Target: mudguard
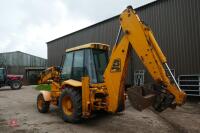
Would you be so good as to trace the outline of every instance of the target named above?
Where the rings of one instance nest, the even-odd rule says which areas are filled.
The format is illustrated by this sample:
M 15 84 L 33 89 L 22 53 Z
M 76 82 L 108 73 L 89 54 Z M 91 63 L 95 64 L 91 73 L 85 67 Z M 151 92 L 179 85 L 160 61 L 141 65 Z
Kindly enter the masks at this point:
M 51 92 L 47 91 L 40 91 L 40 92 L 43 96 L 45 101 L 51 101 Z
M 77 87 L 75 88 L 80 87 L 81 89 L 82 85 L 82 82 L 76 80 L 70 79 L 65 81 L 62 83 L 62 86 L 67 85 L 69 85 L 73 87 Z

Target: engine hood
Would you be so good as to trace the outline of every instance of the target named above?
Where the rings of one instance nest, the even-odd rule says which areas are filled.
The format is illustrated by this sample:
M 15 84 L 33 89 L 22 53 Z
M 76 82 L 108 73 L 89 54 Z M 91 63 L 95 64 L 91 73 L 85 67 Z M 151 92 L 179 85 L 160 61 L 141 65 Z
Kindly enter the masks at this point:
M 16 75 L 10 74 L 6 76 L 8 77 L 6 78 L 11 79 L 16 79 L 20 80 L 23 79 L 23 75 Z

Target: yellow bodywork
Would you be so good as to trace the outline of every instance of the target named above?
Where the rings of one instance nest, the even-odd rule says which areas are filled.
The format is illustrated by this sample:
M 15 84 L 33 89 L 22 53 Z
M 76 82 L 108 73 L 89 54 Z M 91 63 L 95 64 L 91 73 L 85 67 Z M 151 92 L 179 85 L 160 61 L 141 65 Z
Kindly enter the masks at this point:
M 91 84 L 89 77 L 82 77 L 82 82 L 71 79 L 64 81 L 52 81 L 51 84 L 52 89 L 50 93 L 48 92 L 42 92 L 46 100 L 51 100 L 52 103 L 56 105 L 64 87 L 69 86 L 75 89 L 82 89 L 82 117 L 89 117 L 93 111 L 98 110 L 103 110 L 115 113 L 120 109 L 118 108 L 124 109 L 125 101 L 125 77 L 127 72 L 129 57 L 130 50 L 133 49 L 136 53 L 152 77 L 157 84 L 161 84 L 165 86 L 168 92 L 175 97 L 175 103 L 178 105 L 182 105 L 185 101 L 186 95 L 183 91 L 179 90 L 175 84 L 171 83 L 167 75 L 163 66 L 167 61 L 165 57 L 157 43 L 149 27 L 143 24 L 135 12 L 132 8 L 127 8 L 120 16 L 120 24 L 123 31 L 124 35 L 117 45 L 114 46 L 107 66 L 103 75 L 104 79 L 104 83 Z M 96 43 L 90 43 L 84 45 L 73 48 L 67 49 L 66 52 L 76 51 L 77 50 L 89 48 L 94 49 L 92 48 L 108 51 L 110 46 L 106 44 Z M 40 82 L 41 83 L 48 80 L 52 75 L 47 73 L 46 78 L 44 75 Z M 100 95 L 99 97 L 96 95 Z
M 40 92 L 43 96 L 45 101 L 51 101 L 51 92 L 47 91 L 40 91 Z
M 38 84 L 41 84 L 48 83 L 49 80 L 52 80 L 56 78 L 59 78 L 60 74 L 60 72 L 56 69 L 57 68 L 53 66 L 48 68 L 40 74 L 40 78 L 38 82 Z
M 133 10 L 134 9 L 128 8 L 120 15 L 120 21 L 122 28 L 125 33 L 125 35 L 128 39 L 132 47 L 135 51 L 142 62 L 145 66 L 152 77 L 157 83 L 162 83 L 166 86 L 168 91 L 175 96 L 176 103 L 179 105 L 183 104 L 185 101 L 186 96 L 185 92 L 182 91 L 177 88 L 174 84 L 170 83 L 170 81 L 164 69 L 163 64 L 167 62 L 165 57 L 157 43 L 150 29 L 142 23 Z
M 83 85 L 82 88 L 82 113 L 84 117 L 86 117 L 91 115 L 92 107 L 90 106 L 89 108 L 89 105 L 93 105 L 90 103 L 92 102 L 91 95 L 88 95 L 92 92 L 90 92 L 89 81 L 89 77 L 83 77 L 82 80 L 83 84 L 81 85 Z
M 63 81 L 61 86 L 67 85 L 75 87 L 82 87 L 82 82 L 76 80 L 70 79 L 69 80 Z
M 128 57 L 129 42 L 127 38 L 125 37 L 123 37 L 118 45 L 114 50 L 110 58 L 109 64 L 108 65 L 106 69 L 104 74 L 105 82 L 106 87 L 109 95 L 107 99 L 108 105 L 108 111 L 112 112 L 116 112 L 117 111 L 118 103 L 122 101 L 123 102 L 125 101 L 124 94 L 124 86 L 125 78 L 128 66 Z M 119 60 L 120 64 L 120 68 L 117 69 L 119 70 L 113 69 L 112 68 L 113 64 L 115 60 Z
M 108 111 L 116 112 L 119 105 L 122 100 L 124 102 L 125 97 L 124 96 L 124 84 L 126 72 L 127 72 L 129 52 L 130 49 L 134 49 L 134 50 L 156 83 L 161 83 L 166 86 L 167 90 L 175 97 L 175 101 L 177 105 L 182 105 L 185 101 L 186 96 L 185 92 L 179 90 L 176 85 L 171 83 L 164 69 L 163 64 L 166 63 L 166 58 L 162 52 L 155 39 L 150 29 L 141 22 L 139 18 L 135 12 L 132 8 L 127 8 L 120 16 L 120 22 L 122 29 L 125 34 L 122 38 L 118 45 L 114 47 L 111 55 L 109 63 L 104 74 L 105 82 L 108 92 L 108 96 L 107 100 L 108 104 Z M 112 69 L 113 65 L 118 59 L 120 63 L 120 68 Z

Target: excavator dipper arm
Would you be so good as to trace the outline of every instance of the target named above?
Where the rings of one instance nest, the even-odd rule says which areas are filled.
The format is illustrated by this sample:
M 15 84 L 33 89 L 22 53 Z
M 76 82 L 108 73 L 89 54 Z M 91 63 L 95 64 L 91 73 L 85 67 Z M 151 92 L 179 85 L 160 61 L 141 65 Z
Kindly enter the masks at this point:
M 156 41 L 150 28 L 143 24 L 133 9 L 129 6 L 120 16 L 120 20 L 121 28 L 124 32 L 124 36 L 120 42 L 120 43 L 114 46 L 110 60 L 107 68 L 104 74 L 106 86 L 107 86 L 109 94 L 112 94 L 108 98 L 108 103 L 110 103 L 108 107 L 110 111 L 116 111 L 121 105 L 120 101 L 125 97 L 123 95 L 125 75 L 128 65 L 128 58 L 130 49 L 134 49 L 135 52 L 146 68 L 155 82 L 156 86 L 152 92 L 155 92 L 154 99 L 150 98 L 154 106 L 157 111 L 162 111 L 171 106 L 172 105 L 181 105 L 185 102 L 186 94 L 182 91 L 178 85 L 167 64 L 167 60 Z M 167 75 L 164 66 L 168 69 L 173 79 L 172 83 Z M 134 102 L 141 99 L 132 99 Z M 112 102 L 116 100 L 117 102 Z
M 55 80 L 53 81 L 59 80 L 60 75 L 61 71 L 60 67 L 57 67 L 53 66 L 51 67 L 50 67 L 45 70 L 41 73 L 40 74 L 38 82 L 38 84 L 44 84 L 49 82 L 49 80 Z

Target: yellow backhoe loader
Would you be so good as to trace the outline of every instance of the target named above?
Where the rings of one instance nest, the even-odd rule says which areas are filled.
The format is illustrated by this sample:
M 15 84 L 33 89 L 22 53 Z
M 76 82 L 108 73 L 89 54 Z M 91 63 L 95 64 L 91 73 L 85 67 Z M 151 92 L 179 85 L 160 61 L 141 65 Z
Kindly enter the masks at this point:
M 64 64 L 62 70 L 51 67 L 48 72 L 45 73 L 41 76 L 40 83 L 50 82 L 51 86 L 51 91 L 41 91 L 37 99 L 37 107 L 40 112 L 44 113 L 48 112 L 50 103 L 51 104 L 58 106 L 62 113 L 63 120 L 74 123 L 79 122 L 83 118 L 89 118 L 94 111 L 101 110 L 108 112 L 114 113 L 122 111 L 125 109 L 125 101 L 126 97 L 125 88 L 125 79 L 127 72 L 130 51 L 133 49 L 152 77 L 155 82 L 153 85 L 147 86 L 129 87 L 127 92 L 131 103 L 136 109 L 141 110 L 151 106 L 157 111 L 161 112 L 162 111 L 169 107 L 173 108 L 184 103 L 187 95 L 181 90 L 169 68 L 166 59 L 156 41 L 150 28 L 143 23 L 130 5 L 128 8 L 121 13 L 119 21 L 120 21 L 120 27 L 116 42 L 109 58 L 108 55 L 109 45 L 98 43 L 91 43 L 72 48 L 66 50 L 66 54 Z M 119 42 L 119 37 L 122 30 L 125 33 Z M 165 69 L 167 69 L 170 73 L 171 79 L 167 76 Z

